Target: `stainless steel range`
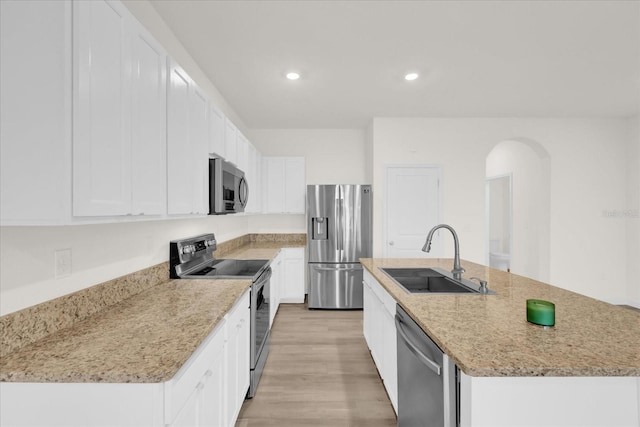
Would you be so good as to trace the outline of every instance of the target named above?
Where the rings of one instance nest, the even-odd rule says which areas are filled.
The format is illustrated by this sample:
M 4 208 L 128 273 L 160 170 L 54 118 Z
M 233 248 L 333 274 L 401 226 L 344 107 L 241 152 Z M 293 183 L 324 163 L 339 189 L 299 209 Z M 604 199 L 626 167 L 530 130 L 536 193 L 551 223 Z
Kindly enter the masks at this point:
M 269 323 L 269 302 L 271 269 L 269 265 L 270 260 L 262 260 L 214 259 L 213 254 L 217 248 L 217 243 L 214 234 L 210 233 L 188 238 L 170 241 L 170 277 L 176 279 L 252 279 L 250 305 L 250 333 L 251 337 L 250 348 L 250 387 L 246 397 L 251 398 L 255 395 L 260 377 L 265 365 L 269 349 L 270 334 Z

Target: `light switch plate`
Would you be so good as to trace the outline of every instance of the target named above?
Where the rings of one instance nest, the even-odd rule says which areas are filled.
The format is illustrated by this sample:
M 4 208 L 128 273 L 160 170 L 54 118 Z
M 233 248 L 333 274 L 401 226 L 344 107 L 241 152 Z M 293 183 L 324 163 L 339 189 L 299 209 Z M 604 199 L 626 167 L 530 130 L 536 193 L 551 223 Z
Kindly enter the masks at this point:
M 66 249 L 62 249 L 54 251 L 55 265 L 55 278 L 57 279 L 67 277 L 71 275 L 72 271 L 72 253 L 70 248 Z

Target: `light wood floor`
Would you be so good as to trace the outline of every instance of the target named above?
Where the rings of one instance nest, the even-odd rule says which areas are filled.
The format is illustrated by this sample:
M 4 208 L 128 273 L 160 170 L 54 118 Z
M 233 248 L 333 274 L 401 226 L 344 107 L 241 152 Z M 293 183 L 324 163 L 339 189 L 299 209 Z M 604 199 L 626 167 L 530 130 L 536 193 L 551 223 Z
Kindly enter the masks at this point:
M 339 426 L 395 427 L 397 422 L 394 412 L 366 345 L 362 332 L 362 311 L 308 310 L 304 304 L 285 304 L 280 306 L 271 333 L 271 350 L 255 397 L 243 404 L 236 427 L 265 426 Z

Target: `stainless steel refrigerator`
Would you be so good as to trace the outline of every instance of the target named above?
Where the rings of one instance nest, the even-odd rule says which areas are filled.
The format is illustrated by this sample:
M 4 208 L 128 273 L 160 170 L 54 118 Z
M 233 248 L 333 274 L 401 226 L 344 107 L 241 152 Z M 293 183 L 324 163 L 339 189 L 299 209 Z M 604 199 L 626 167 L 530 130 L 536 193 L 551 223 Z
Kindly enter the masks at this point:
M 372 257 L 372 194 L 370 185 L 307 185 L 307 249 L 309 288 L 308 307 L 318 309 L 361 309 L 363 305 L 363 290 L 362 286 L 363 272 L 358 259 Z

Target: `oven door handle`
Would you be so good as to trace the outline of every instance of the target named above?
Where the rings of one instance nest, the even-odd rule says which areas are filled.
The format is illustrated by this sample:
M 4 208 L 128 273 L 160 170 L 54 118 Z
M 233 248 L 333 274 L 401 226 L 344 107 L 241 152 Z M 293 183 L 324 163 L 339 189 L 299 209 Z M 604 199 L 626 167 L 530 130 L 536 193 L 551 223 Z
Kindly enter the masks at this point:
M 264 272 L 259 278 L 258 281 L 261 282 L 265 282 L 269 280 L 272 276 L 272 269 L 269 267 L 267 267 Z
M 258 291 L 263 288 L 265 283 L 267 283 L 270 279 L 272 275 L 272 271 L 271 267 L 267 267 L 264 271 L 252 285 L 252 288 Z
M 439 376 L 441 375 L 441 366 L 434 361 L 429 358 L 424 354 L 418 348 L 410 339 L 407 334 L 402 325 L 403 323 L 397 313 L 395 317 L 395 322 L 397 330 L 403 340 L 407 345 L 408 349 L 425 365 Z

